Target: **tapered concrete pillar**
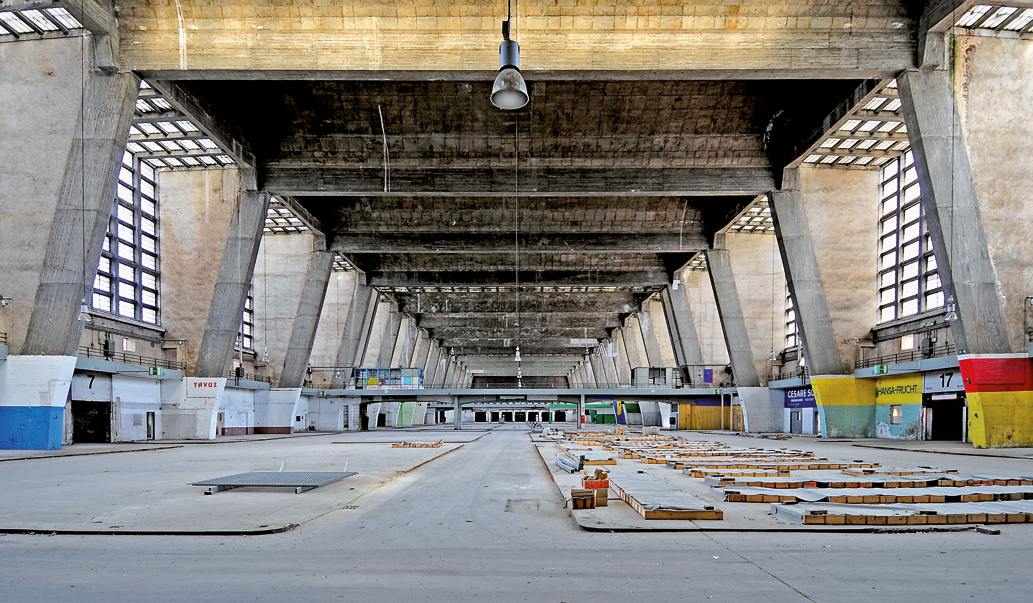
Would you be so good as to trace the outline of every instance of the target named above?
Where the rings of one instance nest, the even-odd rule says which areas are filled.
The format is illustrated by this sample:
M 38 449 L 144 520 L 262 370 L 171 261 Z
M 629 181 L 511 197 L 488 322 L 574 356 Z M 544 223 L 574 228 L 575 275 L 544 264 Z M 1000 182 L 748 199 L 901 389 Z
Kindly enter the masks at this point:
M 755 387 L 760 385 L 760 378 L 754 363 L 753 352 L 733 272 L 729 251 L 725 246 L 724 235 L 717 235 L 714 248 L 706 252 L 707 263 L 726 341 L 736 383 L 739 387 Z
M 314 367 L 331 367 L 337 365 L 337 360 L 356 286 L 356 271 L 331 271 L 327 290 L 319 320 L 315 339 L 313 343 L 309 364 Z M 328 388 L 330 383 L 320 383 L 320 388 Z
M 614 388 L 620 387 L 620 383 L 618 377 L 616 367 L 616 357 L 604 356 L 600 358 L 600 363 L 606 376 L 609 387 Z
M 614 359 L 620 385 L 631 385 L 631 361 L 629 357 L 627 343 L 624 336 L 624 328 L 614 329 L 616 340 L 615 349 L 618 355 Z
M 307 265 L 305 277 L 294 318 L 287 350 L 283 362 L 283 367 L 279 380 L 279 388 L 292 388 L 301 387 L 312 350 L 313 343 L 332 271 L 333 253 L 324 249 L 316 249 L 311 252 Z
M 212 378 L 225 376 L 228 371 L 241 321 L 241 315 L 251 282 L 256 259 L 269 204 L 269 193 L 242 190 L 235 207 L 206 324 L 194 373 L 197 377 Z
M 607 375 L 603 367 L 603 358 L 594 354 L 589 357 L 596 379 L 597 387 L 604 388 L 608 388 L 612 386 L 607 379 Z
M 686 298 L 691 309 L 691 316 L 698 337 L 702 364 L 725 365 L 729 363 L 728 353 L 711 279 L 708 270 L 684 270 L 683 275 Z
M 624 340 L 624 344 L 627 354 L 629 365 L 631 369 L 649 366 L 649 360 L 645 352 L 637 315 L 631 315 L 625 321 L 621 330 Z
M 598 378 L 595 372 L 595 368 L 590 355 L 585 355 L 583 361 L 583 365 L 586 375 L 587 383 L 588 387 L 596 388 L 600 387 Z
M 699 341 L 686 294 L 688 288 L 680 285 L 678 291 L 670 287 L 666 287 L 660 292 L 677 365 L 682 366 L 702 363 L 702 356 Z
M 642 304 L 640 312 L 638 312 L 635 318 L 638 324 L 641 339 L 646 362 L 645 366 L 656 367 L 660 367 L 664 366 L 660 351 L 656 330 L 654 326 L 652 314 L 650 310 L 651 303 L 648 300 Z
M 428 388 L 436 388 L 439 386 L 438 375 L 441 362 L 441 351 L 437 342 L 432 340 L 431 345 L 431 349 L 428 354 L 428 362 L 425 371 L 425 382 Z
M 845 341 L 867 338 L 878 306 L 877 295 L 858 295 L 858 291 L 871 290 L 878 277 L 877 255 L 878 233 L 876 229 L 856 228 L 857 223 L 878 223 L 878 206 L 872 199 L 878 188 L 878 171 L 844 170 L 803 167 L 786 183 L 796 189 L 771 193 L 769 197 L 787 284 L 793 297 L 798 329 L 804 344 L 807 363 L 812 375 L 852 374 L 857 347 Z
M 900 96 L 920 182 L 924 214 L 933 242 L 938 271 L 944 290 L 955 298 L 958 320 L 950 327 L 958 349 L 973 354 L 997 354 L 1011 352 L 1002 308 L 968 154 L 957 111 L 953 88 L 945 70 L 909 71 L 898 78 Z
M 386 320 L 382 334 L 381 342 L 378 356 L 376 361 L 378 366 L 383 367 L 390 367 L 395 366 L 393 362 L 396 346 L 400 343 L 399 338 L 404 335 L 402 328 L 402 322 L 403 316 L 398 312 L 398 308 L 396 303 L 388 301 L 386 304 L 387 311 L 385 315 Z
M 90 56 L 84 56 L 79 39 L 45 40 L 3 45 L 0 54 L 0 106 L 5 107 L 0 118 L 0 251 L 0 294 L 13 300 L 4 310 L 10 352 L 28 355 L 76 355 L 84 323 L 78 320 L 82 301 L 90 302 L 94 277 L 114 199 L 117 179 L 139 83 L 131 73 L 111 74 L 89 70 Z
M 428 336 L 427 331 L 423 329 L 417 329 L 417 334 L 411 366 L 415 368 L 423 369 L 426 377 L 429 354 L 431 347 L 431 341 Z
M 369 331 L 371 327 L 375 316 L 379 294 L 374 288 L 356 283 L 344 330 L 337 353 L 336 366 L 341 367 L 339 380 L 336 376 L 330 388 L 339 389 L 350 380 L 354 368 L 361 363 Z
M 460 399 L 457 397 L 453 397 L 454 427 L 455 430 L 461 430 L 463 426 L 462 407 Z
M 661 366 L 666 367 L 671 367 L 678 366 L 674 352 L 671 334 L 662 297 L 658 296 L 648 301 L 648 309 L 653 327 L 658 346 Z

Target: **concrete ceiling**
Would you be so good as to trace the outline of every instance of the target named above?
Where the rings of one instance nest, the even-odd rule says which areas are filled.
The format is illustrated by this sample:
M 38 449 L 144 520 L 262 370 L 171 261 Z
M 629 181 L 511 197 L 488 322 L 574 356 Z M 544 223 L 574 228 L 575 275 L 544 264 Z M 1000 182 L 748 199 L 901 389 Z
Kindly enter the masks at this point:
M 759 195 L 776 188 L 789 154 L 860 81 L 856 80 L 662 80 L 649 79 L 593 80 L 573 71 L 565 79 L 529 80 L 531 100 L 522 111 L 501 111 L 489 104 L 490 78 L 483 81 L 260 80 L 185 80 L 159 83 L 202 109 L 224 131 L 245 142 L 254 155 L 260 186 L 301 206 L 328 237 L 328 245 L 354 265 L 366 283 L 392 294 L 433 338 L 465 355 L 509 355 L 519 343 L 525 356 L 583 354 L 586 340 L 603 340 L 650 293 L 669 283 L 683 266 Z M 581 292 L 560 297 L 542 288 L 581 286 Z M 491 294 L 470 294 L 468 287 L 493 287 Z M 430 296 L 433 287 L 448 289 Z

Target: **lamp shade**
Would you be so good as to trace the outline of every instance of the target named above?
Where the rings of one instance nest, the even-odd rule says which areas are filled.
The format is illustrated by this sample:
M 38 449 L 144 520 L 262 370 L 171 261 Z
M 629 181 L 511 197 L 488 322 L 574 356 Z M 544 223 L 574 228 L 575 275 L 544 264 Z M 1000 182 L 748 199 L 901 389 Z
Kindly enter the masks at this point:
M 512 110 L 521 108 L 527 104 L 529 98 L 525 81 L 517 68 L 513 67 L 506 67 L 501 70 L 495 80 L 491 95 L 491 103 L 501 109 Z

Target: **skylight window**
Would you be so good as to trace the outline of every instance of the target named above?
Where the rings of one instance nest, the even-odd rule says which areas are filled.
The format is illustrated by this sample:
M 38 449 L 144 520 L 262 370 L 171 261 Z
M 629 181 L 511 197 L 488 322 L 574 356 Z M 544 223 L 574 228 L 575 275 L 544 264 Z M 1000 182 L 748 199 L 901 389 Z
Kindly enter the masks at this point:
M 1022 31 L 1033 19 L 1033 9 L 1025 9 L 1020 15 L 1003 27 L 1004 30 L 1013 31 Z
M 28 20 L 40 30 L 45 31 L 58 31 L 60 28 L 53 22 L 44 15 L 41 11 L 32 9 L 23 11 L 20 13 L 23 18 Z
M 7 28 L 17 34 L 33 33 L 33 29 L 21 19 L 14 12 L 0 12 L 0 19 Z
M 64 8 L 58 7 L 45 9 L 46 13 L 66 29 L 70 30 L 83 28 L 82 27 L 81 23 Z
M 991 7 L 987 5 L 978 5 L 968 10 L 958 21 L 957 25 L 961 27 L 971 27 L 979 21 L 990 11 Z

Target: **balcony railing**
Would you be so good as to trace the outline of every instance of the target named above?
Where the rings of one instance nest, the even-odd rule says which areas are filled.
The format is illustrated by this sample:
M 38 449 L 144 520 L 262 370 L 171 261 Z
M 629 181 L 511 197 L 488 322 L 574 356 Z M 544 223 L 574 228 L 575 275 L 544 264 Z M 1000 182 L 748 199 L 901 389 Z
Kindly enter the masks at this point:
M 254 374 L 241 371 L 239 373 L 235 370 L 231 370 L 226 377 L 230 380 L 240 380 L 258 382 L 271 383 L 271 377 L 267 376 Z
M 92 358 L 141 366 L 151 367 L 151 366 L 164 368 L 172 370 L 183 370 L 186 363 L 157 358 L 147 357 L 131 353 L 111 351 L 85 346 L 81 346 L 78 351 L 79 357 Z
M 880 365 L 898 364 L 933 358 L 955 355 L 957 352 L 956 348 L 952 343 L 947 345 L 931 347 L 906 351 L 894 354 L 861 359 L 855 362 L 855 368 L 859 369 L 873 367 Z
M 779 367 L 774 367 L 770 375 L 770 380 L 801 379 L 805 378 L 809 376 L 809 371 L 807 366 L 796 366 L 791 368 Z
M 4 332 L 0 332 L 0 345 L 6 345 L 7 343 L 7 334 Z

